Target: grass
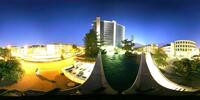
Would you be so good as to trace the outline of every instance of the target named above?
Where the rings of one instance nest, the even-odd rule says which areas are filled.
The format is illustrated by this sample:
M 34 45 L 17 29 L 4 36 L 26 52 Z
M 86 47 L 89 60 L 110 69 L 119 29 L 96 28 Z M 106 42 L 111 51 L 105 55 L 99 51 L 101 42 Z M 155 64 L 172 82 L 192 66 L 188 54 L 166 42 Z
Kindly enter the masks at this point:
M 102 61 L 105 73 L 106 78 L 109 83 L 112 87 L 114 89 L 120 92 L 129 88 L 133 83 L 134 82 L 138 72 L 140 60 L 140 55 L 127 56 L 118 54 L 116 55 L 102 55 Z

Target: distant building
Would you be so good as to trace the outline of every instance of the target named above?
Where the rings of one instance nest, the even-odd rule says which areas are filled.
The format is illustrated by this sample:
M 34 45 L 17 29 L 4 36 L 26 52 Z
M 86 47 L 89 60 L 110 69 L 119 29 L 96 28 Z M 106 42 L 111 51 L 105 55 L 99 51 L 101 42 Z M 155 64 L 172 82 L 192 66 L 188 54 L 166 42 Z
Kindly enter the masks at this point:
M 162 47 L 161 48 L 167 53 L 165 54 L 169 54 L 167 55 L 171 57 L 184 58 L 190 58 L 195 55 L 199 55 L 199 50 L 196 46 L 196 43 L 194 41 L 188 40 L 178 40 L 173 43 L 173 41 L 171 44 L 165 45 Z
M 95 21 L 93 23 L 93 28 L 97 33 L 97 38 L 99 41 L 102 40 L 104 41 L 104 45 L 107 46 L 117 47 L 121 47 L 122 45 L 121 41 L 124 40 L 125 36 L 125 28 L 124 26 L 119 24 L 115 21 L 114 20 L 112 21 L 100 20 L 100 17 L 97 17 Z
M 57 54 L 60 55 L 63 53 L 61 52 L 70 53 L 70 49 L 72 48 L 72 45 L 66 44 L 56 43 L 52 43 L 54 44 L 47 44 L 47 54 L 49 55 L 53 55 Z
M 137 50 L 135 51 L 142 52 L 146 52 L 155 53 L 155 50 L 158 49 L 158 44 L 147 44 L 149 45 L 145 45 L 140 47 L 134 48 Z
M 59 57 L 62 55 L 60 54 L 69 55 L 70 53 L 70 51 L 72 47 L 72 45 L 68 44 L 56 43 L 52 43 L 54 44 L 40 45 L 29 45 L 31 46 L 26 45 L 22 47 L 11 47 L 11 52 L 13 56 L 15 56 L 23 58 L 54 58 Z
M 167 44 L 161 47 L 163 50 L 168 56 L 169 57 L 174 57 L 175 53 L 174 49 L 175 51 L 174 47 L 174 43 L 173 42 L 169 44 Z

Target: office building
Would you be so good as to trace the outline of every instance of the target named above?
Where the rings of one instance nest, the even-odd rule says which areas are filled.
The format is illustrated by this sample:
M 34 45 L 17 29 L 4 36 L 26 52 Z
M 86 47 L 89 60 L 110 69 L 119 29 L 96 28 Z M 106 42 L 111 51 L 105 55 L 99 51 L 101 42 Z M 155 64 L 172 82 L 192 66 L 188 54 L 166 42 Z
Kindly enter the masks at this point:
M 112 21 L 100 20 L 100 17 L 97 17 L 95 21 L 93 23 L 93 28 L 97 33 L 97 37 L 98 41 L 102 40 L 104 42 L 104 46 L 120 47 L 122 46 L 122 45 L 121 41 L 124 40 L 125 36 L 125 28 L 124 26 L 119 24 L 115 21 L 114 20 Z

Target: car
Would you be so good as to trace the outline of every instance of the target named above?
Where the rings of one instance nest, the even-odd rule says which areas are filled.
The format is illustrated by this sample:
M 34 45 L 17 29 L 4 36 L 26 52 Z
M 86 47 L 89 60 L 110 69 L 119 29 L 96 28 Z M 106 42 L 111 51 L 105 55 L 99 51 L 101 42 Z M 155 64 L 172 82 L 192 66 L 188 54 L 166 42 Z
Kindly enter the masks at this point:
M 77 75 L 78 77 L 83 75 L 84 74 L 81 70 Z
M 85 77 L 87 76 L 82 76 L 83 79 L 87 78 Z
M 69 71 L 68 69 L 68 72 L 72 72 L 71 68 Z

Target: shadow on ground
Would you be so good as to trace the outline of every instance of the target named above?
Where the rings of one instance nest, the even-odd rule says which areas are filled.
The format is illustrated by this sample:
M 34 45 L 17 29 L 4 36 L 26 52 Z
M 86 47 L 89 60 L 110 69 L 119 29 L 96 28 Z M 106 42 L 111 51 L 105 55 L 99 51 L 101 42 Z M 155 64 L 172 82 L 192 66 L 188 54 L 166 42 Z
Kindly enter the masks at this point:
M 18 82 L 16 81 L 5 80 L 1 80 L 0 83 L 0 87 L 12 85 Z
M 52 80 L 49 79 L 41 75 L 37 75 L 37 76 L 39 79 L 47 81 L 52 83 L 56 83 L 56 81 Z

